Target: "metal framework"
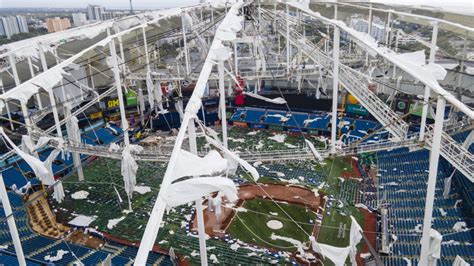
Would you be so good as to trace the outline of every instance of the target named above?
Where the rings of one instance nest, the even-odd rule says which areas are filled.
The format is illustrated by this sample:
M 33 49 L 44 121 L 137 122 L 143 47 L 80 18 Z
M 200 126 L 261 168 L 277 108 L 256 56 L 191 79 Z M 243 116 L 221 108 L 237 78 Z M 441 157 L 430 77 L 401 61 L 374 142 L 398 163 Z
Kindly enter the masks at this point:
M 365 37 L 338 20 L 338 5 L 369 9 L 369 34 L 372 28 L 373 11 L 387 13 L 387 25 L 392 25 L 392 15 L 408 16 L 432 22 L 432 33 L 428 63 L 435 64 L 439 24 L 445 24 L 471 33 L 474 29 L 445 20 L 363 5 L 335 2 L 334 18 L 327 18 L 312 10 L 304 3 L 289 1 L 285 3 L 259 1 L 252 22 L 238 22 L 241 28 L 235 26 L 235 18 L 251 1 L 220 5 L 201 4 L 184 8 L 134 15 L 123 20 L 111 21 L 33 39 L 29 42 L 8 46 L 0 58 L 7 62 L 2 74 L 13 83 L 3 82 L 0 107 L 10 113 L 18 100 L 28 134 L 35 139 L 44 136 L 63 138 L 61 126 L 102 99 L 113 94 L 120 95 L 135 84 L 151 81 L 195 81 L 195 87 L 185 111 L 175 145 L 172 149 L 148 149 L 132 154 L 136 160 L 168 162 L 166 173 L 142 239 L 134 265 L 144 265 L 155 241 L 167 204 L 163 197 L 172 181 L 171 177 L 186 134 L 189 140 L 189 151 L 197 156 L 205 154 L 197 150 L 196 137 L 197 112 L 201 106 L 205 88 L 210 81 L 218 81 L 223 149 L 227 149 L 226 94 L 226 84 L 233 84 L 238 77 L 255 82 L 255 89 L 258 93 L 260 80 L 297 80 L 300 92 L 302 79 L 319 80 L 324 76 L 332 82 L 331 143 L 330 148 L 318 150 L 322 157 L 352 155 L 404 147 L 415 149 L 425 148 L 430 150 L 429 168 L 420 265 L 429 265 L 436 262 L 429 260 L 429 243 L 438 164 L 440 155 L 474 183 L 474 155 L 451 137 L 450 133 L 460 128 L 472 130 L 474 111 L 445 90 L 442 86 L 395 59 L 396 53 L 388 46 L 381 49 Z M 368 68 L 369 58 L 386 64 L 405 73 L 425 87 L 420 130 L 418 134 L 409 134 L 409 124 L 368 87 L 371 77 L 364 73 Z M 390 140 L 337 147 L 336 130 L 339 94 L 343 88 L 352 94 L 391 135 Z M 109 147 L 88 145 L 66 138 L 62 149 L 74 153 L 74 165 L 79 172 L 80 180 L 84 180 L 79 154 L 121 159 L 123 150 L 130 146 L 129 129 L 123 97 L 118 97 L 124 147 L 111 151 Z M 314 158 L 309 148 L 305 147 L 293 150 L 240 153 L 240 158 L 248 162 L 266 161 L 310 160 Z M 71 41 L 78 41 L 85 36 L 92 38 L 102 35 L 103 39 L 67 58 L 57 57 L 58 39 L 66 37 Z M 160 68 L 159 37 L 182 42 L 176 62 L 166 69 Z M 0 173 L 0 192 L 19 262 L 23 266 L 25 262 L 3 180 Z M 71 103 L 77 104 L 77 99 L 61 100 L 56 91 L 60 89 L 64 92 L 69 84 L 75 85 L 79 91 L 90 90 L 93 96 L 82 97 L 86 104 L 71 110 Z M 332 38 L 328 35 L 317 45 L 307 36 L 307 21 L 326 24 L 333 32 Z M 201 263 L 207 266 L 207 258 L 202 207 L 202 200 L 196 200 L 200 245 Z M 467 116 L 467 124 L 449 126 L 444 118 L 446 104 Z M 261 35 L 273 35 L 278 38 L 277 56 L 266 58 L 262 51 L 270 52 Z M 263 67 L 257 68 L 245 63 L 247 57 L 237 49 L 238 44 L 249 41 L 254 47 L 247 56 L 253 60 L 257 58 Z M 90 75 L 81 78 L 90 82 L 91 88 L 76 80 L 64 79 L 77 67 L 87 68 Z M 38 125 L 49 113 L 53 114 L 54 126 L 42 131 Z M 432 98 L 436 99 L 436 116 L 432 125 L 426 124 Z M 107 90 L 97 93 L 94 75 L 108 76 L 103 85 Z M 39 111 L 32 115 L 28 114 L 27 101 L 33 96 Z M 141 86 L 138 90 L 141 116 L 147 111 Z M 193 49 L 207 49 L 207 57 L 194 56 Z M 350 49 L 340 47 L 342 34 L 349 39 Z M 34 71 L 33 57 L 39 57 L 42 71 Z M 169 32 L 161 32 L 160 23 L 171 24 Z M 55 57 L 56 64 L 48 65 L 47 57 Z M 45 84 L 44 79 L 54 78 L 55 84 Z M 281 50 L 280 37 L 285 39 L 285 49 Z M 11 151 L 0 158 L 5 159 L 15 154 Z M 386 39 L 386 44 L 393 33 L 388 29 Z M 27 64 L 27 74 L 18 72 Z M 46 100 L 40 95 L 45 92 L 48 96 Z M 89 61 L 93 60 L 100 66 L 94 66 Z M 97 53 L 105 56 L 97 60 Z M 139 53 L 138 60 L 131 56 Z M 28 95 L 26 100 L 17 96 Z M 52 148 L 59 144 L 51 141 Z M 47 51 L 51 46 L 55 47 L 53 51 Z M 124 24 L 133 26 L 123 29 Z M 226 53 L 233 50 L 234 56 Z M 387 79 L 388 84 L 396 79 Z M 258 27 L 251 29 L 254 22 Z

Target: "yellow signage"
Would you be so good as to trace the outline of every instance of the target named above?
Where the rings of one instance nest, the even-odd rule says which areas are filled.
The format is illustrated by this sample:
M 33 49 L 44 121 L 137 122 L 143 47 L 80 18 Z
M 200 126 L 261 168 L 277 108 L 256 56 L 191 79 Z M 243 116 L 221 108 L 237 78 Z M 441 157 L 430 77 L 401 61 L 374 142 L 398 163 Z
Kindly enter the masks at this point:
M 109 100 L 107 103 L 108 108 L 113 108 L 119 106 L 119 100 L 117 99 L 112 99 L 114 100 Z

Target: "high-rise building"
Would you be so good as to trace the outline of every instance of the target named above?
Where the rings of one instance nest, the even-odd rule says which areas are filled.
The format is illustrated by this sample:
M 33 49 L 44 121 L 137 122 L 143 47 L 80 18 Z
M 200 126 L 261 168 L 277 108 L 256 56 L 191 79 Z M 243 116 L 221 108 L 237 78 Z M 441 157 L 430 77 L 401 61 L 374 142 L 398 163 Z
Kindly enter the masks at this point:
M 46 21 L 48 32 L 56 32 L 60 31 L 65 30 L 70 27 L 71 27 L 70 20 L 66 18 L 60 19 L 62 18 L 56 17 L 54 18 L 47 18 Z
M 126 15 L 124 12 L 116 11 L 104 11 L 103 14 L 103 20 L 109 20 L 114 18 L 118 18 L 122 17 Z
M 7 35 L 6 32 L 3 21 L 3 18 L 0 18 L 0 36 L 5 36 Z
M 16 16 L 16 19 L 19 27 L 19 31 L 22 33 L 27 33 L 29 32 L 28 29 L 27 21 L 25 17 L 23 16 Z
M 88 5 L 87 9 L 88 11 L 88 20 L 94 20 L 98 21 L 99 20 L 103 20 L 103 13 L 105 12 L 105 8 L 103 6 L 95 5 Z
M 4 35 L 5 37 L 6 35 L 9 40 L 14 34 L 24 33 L 28 32 L 28 28 L 27 23 L 25 17 L 21 16 L 16 16 L 18 17 L 0 17 L 0 35 Z
M 372 22 L 371 36 L 376 40 L 380 42 L 384 41 L 385 35 L 385 26 L 379 24 L 375 22 Z M 369 24 L 367 20 L 359 18 L 352 18 L 350 21 L 350 27 L 360 32 L 364 32 L 366 33 L 368 32 Z
M 85 24 L 87 20 L 86 14 L 82 13 L 74 13 L 72 14 L 73 24 L 75 26 L 81 26 Z

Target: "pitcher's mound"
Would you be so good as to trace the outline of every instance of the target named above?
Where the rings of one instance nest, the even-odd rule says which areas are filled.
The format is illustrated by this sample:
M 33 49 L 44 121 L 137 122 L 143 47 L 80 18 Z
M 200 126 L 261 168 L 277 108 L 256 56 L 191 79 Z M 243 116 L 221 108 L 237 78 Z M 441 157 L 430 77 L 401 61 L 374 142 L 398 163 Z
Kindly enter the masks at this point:
M 271 228 L 269 229 L 277 230 L 282 228 L 283 227 L 283 223 L 277 220 L 271 220 L 266 223 L 267 227 Z

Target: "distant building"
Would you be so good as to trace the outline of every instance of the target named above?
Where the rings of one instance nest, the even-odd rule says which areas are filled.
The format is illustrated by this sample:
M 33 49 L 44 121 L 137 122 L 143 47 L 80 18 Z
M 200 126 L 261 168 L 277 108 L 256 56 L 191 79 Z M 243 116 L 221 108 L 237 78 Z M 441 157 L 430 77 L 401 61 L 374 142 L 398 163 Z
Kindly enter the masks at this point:
M 56 17 L 54 18 L 47 18 L 46 21 L 48 32 L 56 32 L 60 31 L 65 30 L 71 27 L 70 20 L 66 18 L 60 19 L 62 18 Z
M 122 17 L 126 15 L 124 12 L 116 11 L 104 11 L 103 16 L 103 20 L 109 20 L 114 18 L 118 18 Z
M 28 29 L 27 21 L 25 17 L 23 16 L 16 16 L 16 17 L 20 32 L 23 33 L 27 33 L 29 32 Z
M 105 9 L 103 6 L 95 5 L 88 5 L 87 9 L 88 15 L 88 20 L 96 20 L 94 21 L 104 20 L 103 15 L 104 11 L 105 13 Z
M 72 14 L 73 24 L 75 26 L 82 26 L 82 25 L 86 24 L 87 19 L 86 14 L 82 13 L 74 13 Z
M 14 17 L 10 16 L 12 17 L 0 17 L 0 35 L 6 36 L 9 40 L 13 35 L 21 33 L 25 33 L 29 32 L 27 23 L 26 18 L 22 16 L 18 16 Z
M 380 42 L 383 42 L 385 38 L 385 26 L 374 22 L 372 22 L 372 28 L 371 33 L 370 35 L 376 40 Z M 350 23 L 350 27 L 360 32 L 364 32 L 367 33 L 368 31 L 369 25 L 368 21 L 360 18 L 351 18 Z

